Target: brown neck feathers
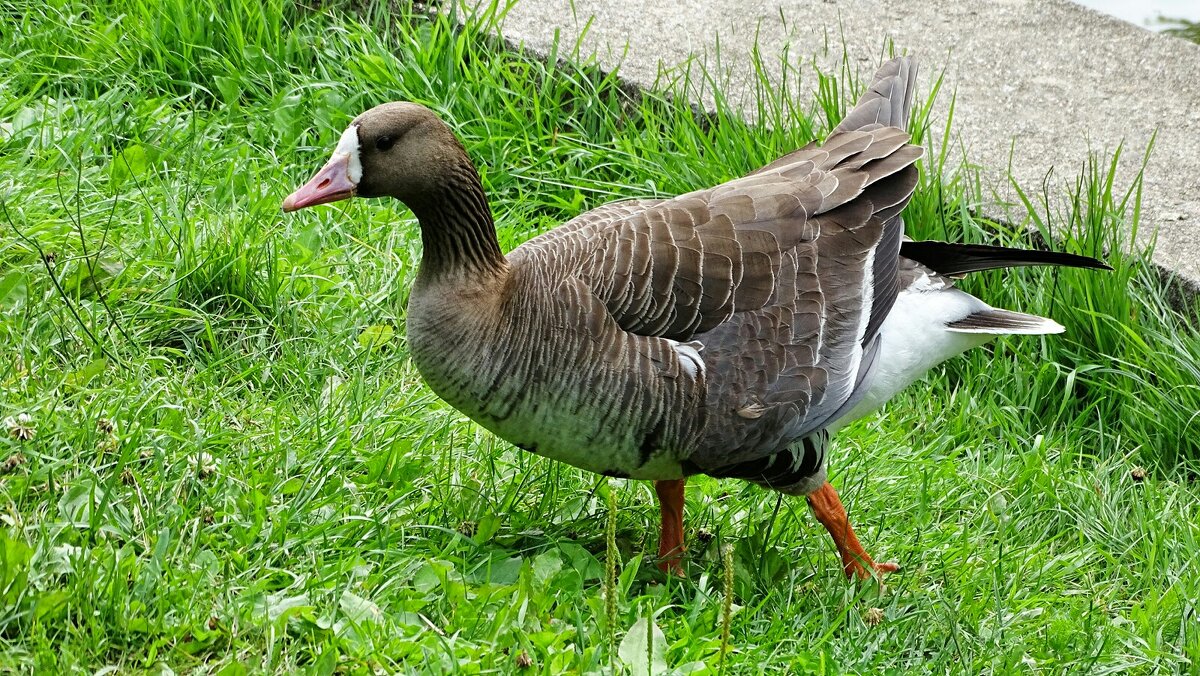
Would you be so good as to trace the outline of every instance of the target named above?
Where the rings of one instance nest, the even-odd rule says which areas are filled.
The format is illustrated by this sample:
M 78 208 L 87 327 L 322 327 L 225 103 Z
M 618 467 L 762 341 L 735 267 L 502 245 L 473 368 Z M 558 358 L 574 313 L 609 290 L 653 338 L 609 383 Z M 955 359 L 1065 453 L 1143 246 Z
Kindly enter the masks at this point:
M 503 272 L 508 266 L 498 243 L 492 215 L 478 175 L 469 161 L 464 161 L 446 171 L 436 190 L 429 194 L 417 204 L 410 205 L 419 221 L 422 234 L 423 252 L 421 271 L 423 275 L 439 276 L 451 273 L 463 273 L 474 274 Z

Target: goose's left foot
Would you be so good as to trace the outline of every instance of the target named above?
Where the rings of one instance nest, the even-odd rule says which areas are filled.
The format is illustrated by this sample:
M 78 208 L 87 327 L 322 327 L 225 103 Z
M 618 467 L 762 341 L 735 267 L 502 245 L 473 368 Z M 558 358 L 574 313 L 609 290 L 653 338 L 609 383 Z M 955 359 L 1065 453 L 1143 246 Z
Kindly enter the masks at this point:
M 827 481 L 823 486 L 806 498 L 814 514 L 831 535 L 842 558 L 844 571 L 848 579 L 856 576 L 863 580 L 900 570 L 896 563 L 886 562 L 876 563 L 866 552 L 857 538 L 849 522 L 846 512 L 836 491 Z
M 682 560 L 685 550 L 683 532 L 683 515 L 686 478 L 684 479 L 655 481 L 655 490 L 659 501 L 661 517 L 661 529 L 658 566 L 663 572 L 673 574 L 679 577 L 685 577 L 682 565 Z

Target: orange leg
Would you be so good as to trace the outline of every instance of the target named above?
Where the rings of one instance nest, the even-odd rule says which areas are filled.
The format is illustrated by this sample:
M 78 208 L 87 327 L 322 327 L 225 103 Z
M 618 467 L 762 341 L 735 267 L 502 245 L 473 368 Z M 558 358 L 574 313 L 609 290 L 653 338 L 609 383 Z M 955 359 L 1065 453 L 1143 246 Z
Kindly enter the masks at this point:
M 855 576 L 861 579 L 869 579 L 873 572 L 880 575 L 898 570 L 899 566 L 894 563 L 875 563 L 865 551 L 856 536 L 849 522 L 847 514 L 836 491 L 830 483 L 826 482 L 823 486 L 806 498 L 815 516 L 827 530 L 834 540 L 842 559 L 845 573 L 848 578 Z
M 686 550 L 683 535 L 683 515 L 686 478 L 683 479 L 655 481 L 655 489 L 660 504 L 661 520 L 661 530 L 659 552 L 659 568 L 665 572 L 672 573 L 680 577 L 685 577 L 681 563 L 683 554 Z

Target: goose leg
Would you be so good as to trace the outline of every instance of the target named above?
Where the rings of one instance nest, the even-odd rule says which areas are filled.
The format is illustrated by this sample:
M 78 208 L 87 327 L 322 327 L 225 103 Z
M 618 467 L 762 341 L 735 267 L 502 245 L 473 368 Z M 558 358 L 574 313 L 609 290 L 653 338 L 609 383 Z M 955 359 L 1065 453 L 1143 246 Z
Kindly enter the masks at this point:
M 685 549 L 683 535 L 683 515 L 686 478 L 682 479 L 655 481 L 655 489 L 659 502 L 661 517 L 661 528 L 658 566 L 663 572 L 672 573 L 680 577 L 684 577 L 681 561 Z
M 856 536 L 849 522 L 847 514 L 836 491 L 830 483 L 826 482 L 818 490 L 807 496 L 807 500 L 815 516 L 827 530 L 834 540 L 842 559 L 845 573 L 848 579 L 854 576 L 864 580 L 871 577 L 872 573 L 880 575 L 898 570 L 899 566 L 894 563 L 876 563 L 865 551 Z

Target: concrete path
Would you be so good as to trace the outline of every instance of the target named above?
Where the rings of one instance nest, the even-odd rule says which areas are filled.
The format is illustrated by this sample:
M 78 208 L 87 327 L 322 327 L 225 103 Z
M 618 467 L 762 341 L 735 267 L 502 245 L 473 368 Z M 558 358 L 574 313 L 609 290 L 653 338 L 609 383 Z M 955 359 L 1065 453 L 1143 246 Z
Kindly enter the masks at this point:
M 504 38 L 544 53 L 559 30 L 561 44 L 570 45 L 587 29 L 581 46 L 609 70 L 619 64 L 622 76 L 641 86 L 653 86 L 661 64 L 669 69 L 694 58 L 712 57 L 719 38 L 721 65 L 727 70 L 732 93 L 752 90 L 746 85 L 754 75 L 750 51 L 755 42 L 778 76 L 778 56 L 786 48 L 793 64 L 815 60 L 827 70 L 841 58 L 843 39 L 850 65 L 866 78 L 881 60 L 886 39 L 893 39 L 897 52 L 919 56 L 924 92 L 943 68 L 946 78 L 933 126 L 943 123 L 950 92 L 957 91 L 952 155 L 982 168 L 985 184 L 999 198 L 982 211 L 1020 222 L 1024 210 L 1003 205 L 1016 201 L 1006 176 L 1009 165 L 1022 188 L 1036 191 L 1051 170 L 1052 195 L 1065 196 L 1065 185 L 1076 178 L 1090 150 L 1110 153 L 1124 140 L 1125 156 L 1116 184 L 1127 188 L 1155 129 L 1159 132 L 1145 177 L 1142 232 L 1158 229 L 1157 261 L 1200 287 L 1200 45 L 1154 33 L 1063 0 L 966 0 L 960 3 L 931 0 L 662 0 L 655 2 L 627 2 L 620 0 L 520 0 L 503 20 Z

